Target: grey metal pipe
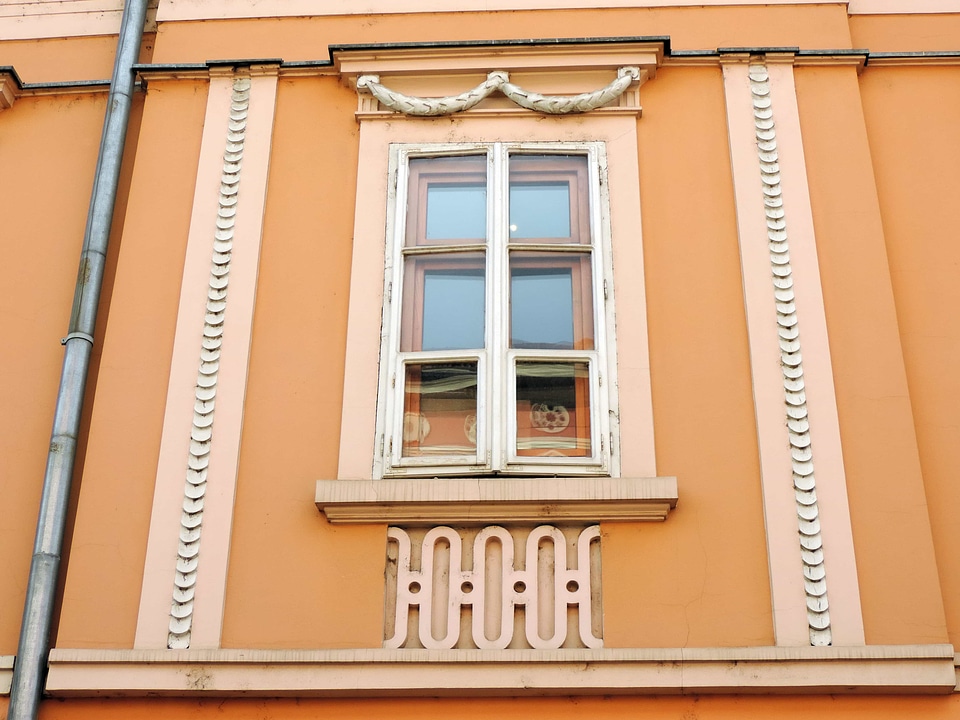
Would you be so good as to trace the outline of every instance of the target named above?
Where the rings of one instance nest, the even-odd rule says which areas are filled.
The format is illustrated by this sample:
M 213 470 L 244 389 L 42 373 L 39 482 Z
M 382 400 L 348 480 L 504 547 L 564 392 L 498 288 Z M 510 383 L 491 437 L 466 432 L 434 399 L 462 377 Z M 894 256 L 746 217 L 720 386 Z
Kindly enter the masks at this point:
M 7 720 L 33 720 L 37 718 L 45 677 L 58 575 L 81 415 L 108 245 L 134 88 L 133 65 L 137 62 L 146 18 L 147 0 L 128 0 L 124 6 L 114 66 L 88 214 L 69 329 L 64 341 L 65 353 L 42 492 L 40 508 L 7 716 Z

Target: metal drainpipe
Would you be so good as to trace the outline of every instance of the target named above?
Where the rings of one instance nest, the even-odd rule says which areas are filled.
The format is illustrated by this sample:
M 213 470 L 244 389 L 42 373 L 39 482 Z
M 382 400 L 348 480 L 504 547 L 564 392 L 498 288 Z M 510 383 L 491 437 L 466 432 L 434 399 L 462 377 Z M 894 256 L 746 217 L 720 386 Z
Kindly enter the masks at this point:
M 35 720 L 38 714 L 48 657 L 55 596 L 83 401 L 110 232 L 134 87 L 133 65 L 138 59 L 146 15 L 147 0 L 127 0 L 123 11 L 114 66 L 88 214 L 68 335 L 63 340 L 65 352 L 46 468 L 17 654 L 15 662 L 7 720 Z

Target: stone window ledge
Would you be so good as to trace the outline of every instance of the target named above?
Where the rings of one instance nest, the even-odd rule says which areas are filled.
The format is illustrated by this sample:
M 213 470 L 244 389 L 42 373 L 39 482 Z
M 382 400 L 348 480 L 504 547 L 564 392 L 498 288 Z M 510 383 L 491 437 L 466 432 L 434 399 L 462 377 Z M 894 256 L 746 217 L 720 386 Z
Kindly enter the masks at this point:
M 676 477 L 630 478 L 606 478 L 588 477 L 566 478 L 474 477 L 470 478 L 354 480 L 318 480 L 316 487 L 316 505 L 331 523 L 395 523 L 407 525 L 445 523 L 470 524 L 504 524 L 552 522 L 663 521 L 678 502 Z
M 954 651 L 951 645 L 911 645 L 903 646 L 699 648 L 566 650 L 444 651 L 366 649 L 344 650 L 105 650 L 52 649 L 47 694 L 57 697 L 82 696 L 145 696 L 354 697 L 393 696 L 679 694 L 727 693 L 750 694 L 950 694 L 955 688 Z
M 9 695 L 11 686 L 14 661 L 15 656 L 11 655 L 0 655 L 0 696 Z

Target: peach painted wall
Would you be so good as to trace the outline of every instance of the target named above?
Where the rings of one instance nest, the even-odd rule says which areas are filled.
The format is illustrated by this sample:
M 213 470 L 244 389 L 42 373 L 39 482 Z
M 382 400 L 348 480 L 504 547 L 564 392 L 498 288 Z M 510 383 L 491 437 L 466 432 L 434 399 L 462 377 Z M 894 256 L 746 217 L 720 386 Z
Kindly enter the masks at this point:
M 681 501 L 664 524 L 608 524 L 604 526 L 604 618 L 606 646 L 728 646 L 773 645 L 773 634 L 756 437 L 733 193 L 727 141 L 722 75 L 719 68 L 664 69 L 643 90 L 644 117 L 639 121 L 640 178 L 658 475 L 677 475 Z M 629 308 L 617 307 L 619 322 L 629 320 Z
M 109 80 L 112 73 L 117 40 L 116 36 L 99 36 L 93 37 L 57 38 L 37 40 L 11 40 L 0 42 L 0 65 L 12 65 L 24 83 L 67 82 L 82 80 Z M 139 62 L 150 62 L 153 51 L 153 34 L 145 34 L 141 49 Z
M 91 422 L 57 644 L 68 647 L 132 647 L 149 522 L 183 260 L 206 97 L 206 83 L 190 81 L 152 83 L 145 104 L 108 322 Z
M 466 699 L 293 699 L 251 700 L 214 698 L 205 700 L 170 700 L 155 698 L 139 700 L 46 700 L 41 705 L 40 720 L 124 720 L 149 717 L 158 720 L 189 718 L 231 718 L 237 720 L 311 720 L 320 717 L 336 720 L 356 720 L 390 718 L 394 720 L 436 720 L 454 717 L 460 720 L 528 720 L 535 718 L 614 720 L 641 717 L 699 720 L 740 720 L 745 717 L 775 717 L 779 720 L 808 720 L 812 717 L 839 718 L 846 720 L 898 720 L 909 717 L 921 717 L 925 720 L 953 720 L 960 711 L 960 694 L 945 697 L 832 697 L 828 696 L 794 697 L 709 696 L 697 697 L 470 698 Z
M 2 227 L 4 280 L 0 285 L 0 307 L 4 308 L 5 339 L 0 344 L 0 492 L 3 510 L 0 539 L 0 654 L 13 654 L 16 649 L 63 354 L 60 342 L 68 326 L 106 98 L 105 94 L 18 99 L 11 109 L 0 112 L 0 168 L 20 168 L 18 173 L 0 172 L 0 195 L 3 199 Z
M 161 24 L 157 36 L 154 62 L 196 62 L 214 58 L 255 57 L 280 57 L 288 61 L 326 58 L 328 44 L 531 38 L 670 35 L 673 49 L 714 49 L 719 46 L 788 46 L 842 48 L 851 46 L 844 7 L 813 5 L 734 8 L 687 8 L 538 11 L 487 13 L 427 14 L 361 17 L 288 18 L 267 21 L 241 20 Z
M 960 148 L 954 129 L 960 125 L 960 98 L 943 90 L 960 82 L 960 68 L 878 68 L 865 71 L 860 81 L 888 255 L 924 482 L 951 642 L 960 645 L 960 530 L 956 512 L 960 504 L 960 486 L 956 481 L 956 468 L 960 466 L 960 434 L 956 406 L 960 390 L 955 361 L 960 354 L 960 285 L 957 281 L 960 251 L 952 230 L 960 185 Z M 923 111 L 930 98 L 936 98 L 936 113 Z
M 934 643 L 946 641 L 946 630 L 908 387 L 901 347 L 879 204 L 855 68 L 806 68 L 796 69 L 796 83 L 831 350 L 867 644 Z
M 920 14 L 916 15 L 851 15 L 849 23 L 853 47 L 866 48 L 875 52 L 957 51 L 960 34 L 960 14 L 941 15 L 937 14 Z
M 312 504 L 315 479 L 336 477 L 338 456 L 358 149 L 358 126 L 353 115 L 357 95 L 332 77 L 282 81 L 279 87 L 242 443 L 223 637 L 226 647 L 377 647 L 382 642 L 383 574 L 386 540 L 384 526 L 332 527 Z

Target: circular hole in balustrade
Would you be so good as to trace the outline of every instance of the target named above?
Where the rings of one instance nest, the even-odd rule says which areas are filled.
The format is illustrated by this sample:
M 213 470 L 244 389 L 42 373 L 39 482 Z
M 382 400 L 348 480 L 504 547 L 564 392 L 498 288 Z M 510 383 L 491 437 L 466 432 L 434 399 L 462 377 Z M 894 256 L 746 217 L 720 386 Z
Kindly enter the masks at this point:
M 526 589 L 526 584 L 522 581 L 518 581 L 514 583 L 513 589 L 517 593 L 523 593 Z
M 421 587 L 418 582 L 412 582 L 409 586 L 409 591 L 414 594 L 419 593 Z
M 461 584 L 461 591 L 466 594 L 473 591 L 473 586 L 471 582 L 466 581 Z
M 579 589 L 579 584 L 576 580 L 571 580 L 566 583 L 566 588 L 568 592 L 573 593 L 577 592 Z

